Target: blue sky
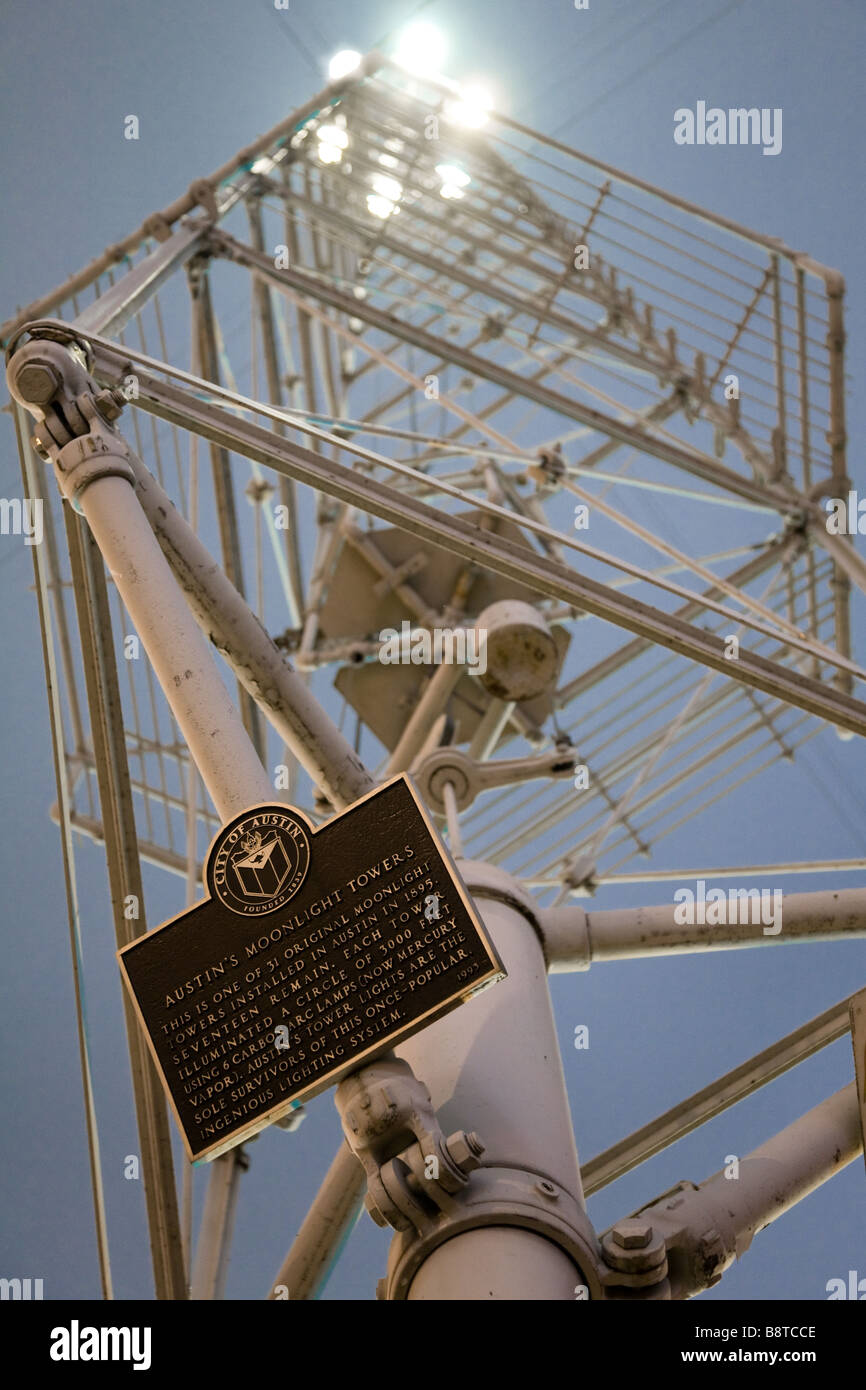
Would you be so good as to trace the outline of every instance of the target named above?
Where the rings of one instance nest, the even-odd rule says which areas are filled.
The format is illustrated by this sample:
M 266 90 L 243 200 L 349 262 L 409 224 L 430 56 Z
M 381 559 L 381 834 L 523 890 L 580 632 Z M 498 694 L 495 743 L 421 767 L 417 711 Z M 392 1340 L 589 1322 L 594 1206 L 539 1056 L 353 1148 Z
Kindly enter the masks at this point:
M 450 37 L 449 76 L 486 76 L 502 110 L 576 147 L 812 254 L 847 276 L 848 375 L 856 382 L 865 342 L 860 265 L 864 200 L 862 73 L 866 47 L 866 14 L 855 0 L 820 6 L 805 0 L 594 0 L 581 12 L 570 1 L 432 0 L 423 13 Z M 136 6 L 49 1 L 38 6 L 5 6 L 6 64 L 0 99 L 5 171 L 0 317 L 49 289 L 300 104 L 321 86 L 328 56 L 345 45 L 366 51 L 418 9 L 415 4 L 292 0 L 286 13 L 264 0 L 145 0 Z M 55 794 L 30 555 L 17 537 L 1 537 L 0 572 L 6 598 L 0 617 L 5 660 L 2 806 L 6 952 L 1 981 L 5 1125 L 1 1139 L 3 1274 L 46 1278 L 46 1297 L 98 1297 L 59 845 L 47 815 Z M 861 943 L 597 966 L 587 974 L 553 979 L 552 990 L 579 1150 L 587 1158 L 866 982 L 866 951 Z M 746 788 L 718 822 L 701 821 L 664 852 L 656 867 L 703 862 L 767 860 L 862 855 L 866 761 L 860 740 L 841 744 L 828 729 L 811 743 L 802 761 L 763 781 L 759 799 Z M 89 1018 L 117 1296 L 148 1297 L 151 1285 L 140 1189 L 123 1179 L 123 1156 L 136 1150 L 119 993 L 101 855 L 85 842 L 79 860 Z M 706 1298 L 822 1299 L 827 1280 L 866 1266 L 862 1163 L 855 1163 L 770 1230 Z M 252 1166 L 243 1183 L 228 1297 L 263 1296 L 338 1140 L 339 1124 L 329 1095 L 314 1102 L 298 1134 L 267 1133 L 250 1147 Z M 589 1213 L 599 1228 L 685 1177 L 698 1182 L 846 1083 L 852 1075 L 850 1044 L 845 1039 L 592 1199 Z M 702 100 L 712 105 L 783 108 L 785 144 L 776 159 L 749 148 L 680 147 L 673 140 L 673 112 Z M 350 1241 L 324 1296 L 369 1299 L 384 1268 L 387 1239 L 365 1216 Z M 863 402 L 852 387 L 848 398 L 849 473 L 862 487 Z M 177 911 L 176 884 L 149 874 L 148 919 L 155 923 Z M 670 893 L 662 886 L 600 891 L 598 907 L 666 901 Z M 4 491 L 12 496 L 21 488 L 9 421 L 3 427 Z M 799 892 L 830 887 L 829 877 L 798 876 L 778 885 Z M 585 1054 L 571 1047 L 577 1023 L 588 1023 L 593 1043 Z M 126 114 L 139 115 L 140 141 L 122 139 Z M 862 618 L 855 606 L 855 656 L 864 651 Z M 863 875 L 847 874 L 838 886 L 862 886 Z

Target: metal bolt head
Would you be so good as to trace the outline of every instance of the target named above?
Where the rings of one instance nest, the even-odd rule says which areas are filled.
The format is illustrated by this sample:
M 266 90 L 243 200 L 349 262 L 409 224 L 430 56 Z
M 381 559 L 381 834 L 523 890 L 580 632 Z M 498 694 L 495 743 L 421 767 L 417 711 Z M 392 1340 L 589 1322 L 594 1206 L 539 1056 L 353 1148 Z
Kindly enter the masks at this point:
M 650 1223 L 641 1219 L 629 1219 L 618 1222 L 612 1229 L 612 1239 L 622 1249 L 639 1249 L 648 1246 L 652 1239 L 652 1227 Z
M 477 1134 L 458 1131 L 451 1135 L 445 1142 L 445 1147 L 449 1155 L 457 1167 L 464 1172 L 469 1172 L 480 1167 L 480 1157 L 486 1151 Z
M 30 404 L 45 405 L 51 400 L 61 383 L 59 375 L 50 364 L 35 361 L 22 364 L 15 377 L 15 384 L 18 394 Z
M 125 398 L 119 393 L 112 390 L 105 390 L 94 396 L 94 404 L 102 417 L 109 423 L 113 423 L 121 415 Z

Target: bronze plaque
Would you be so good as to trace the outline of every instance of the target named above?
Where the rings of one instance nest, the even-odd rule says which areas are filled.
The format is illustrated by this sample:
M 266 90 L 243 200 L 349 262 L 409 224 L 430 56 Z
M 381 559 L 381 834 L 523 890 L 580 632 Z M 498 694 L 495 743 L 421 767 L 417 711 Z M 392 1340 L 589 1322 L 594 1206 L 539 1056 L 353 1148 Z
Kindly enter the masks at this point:
M 283 804 L 252 806 L 221 829 L 209 849 L 205 870 L 206 899 L 117 952 L 119 962 L 192 1160 L 211 1159 L 438 1018 L 505 973 L 454 866 L 409 778 L 400 774 L 315 830 L 300 812 Z

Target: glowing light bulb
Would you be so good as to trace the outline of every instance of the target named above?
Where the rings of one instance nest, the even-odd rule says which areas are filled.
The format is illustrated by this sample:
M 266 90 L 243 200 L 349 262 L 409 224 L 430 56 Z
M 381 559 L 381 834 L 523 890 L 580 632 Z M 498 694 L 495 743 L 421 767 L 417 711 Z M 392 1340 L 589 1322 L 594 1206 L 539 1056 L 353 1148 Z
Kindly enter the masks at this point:
M 470 182 L 470 177 L 463 169 L 456 165 L 442 164 L 436 166 L 436 172 L 445 183 L 456 185 L 459 189 L 467 186 Z
M 371 181 L 375 192 L 394 204 L 399 199 L 403 191 L 402 185 L 398 180 L 383 174 L 375 174 Z
M 440 72 L 447 48 L 446 42 L 440 31 L 434 26 L 424 21 L 420 21 L 409 26 L 400 37 L 396 54 L 396 61 L 409 72 L 419 76 L 432 76 Z
M 319 160 L 325 164 L 334 164 L 340 162 L 343 151 L 348 145 L 349 139 L 345 129 L 335 123 L 322 126 L 317 130 L 318 146 L 317 152 Z
M 474 129 L 482 128 L 489 121 L 489 113 L 493 104 L 489 94 L 484 88 L 474 85 L 460 89 L 456 100 L 446 104 L 445 111 L 446 118 L 455 124 Z
M 341 149 L 345 149 L 348 145 L 348 136 L 345 130 L 335 124 L 321 126 L 316 133 L 321 143 L 335 146 Z
M 358 68 L 362 60 L 362 55 L 354 50 L 341 50 L 332 57 L 328 66 L 328 75 L 331 81 L 336 81 Z
M 379 194 L 370 193 L 367 197 L 366 201 L 368 210 L 372 215 L 383 220 L 387 218 L 394 213 L 399 211 L 394 202 Z

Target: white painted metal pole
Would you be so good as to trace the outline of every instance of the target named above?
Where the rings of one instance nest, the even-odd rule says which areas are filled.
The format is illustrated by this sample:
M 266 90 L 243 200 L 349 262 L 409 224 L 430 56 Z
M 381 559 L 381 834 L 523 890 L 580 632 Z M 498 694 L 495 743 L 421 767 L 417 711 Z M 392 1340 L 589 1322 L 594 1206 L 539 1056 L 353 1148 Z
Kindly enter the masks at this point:
M 658 870 L 642 869 L 638 871 L 593 875 L 596 886 L 615 886 L 661 882 L 687 883 L 699 879 L 754 879 L 764 876 L 859 871 L 866 869 L 866 858 L 838 858 L 761 864 L 716 866 Z M 528 890 L 557 889 L 562 887 L 561 880 L 549 875 L 537 878 L 522 876 L 521 881 Z
M 104 431 L 104 416 L 97 419 L 92 403 L 85 409 L 91 383 L 73 357 L 52 343 L 43 349 L 56 364 L 41 375 L 53 374 L 52 397 L 62 380 L 65 394 L 75 396 L 95 430 L 69 442 L 54 458 L 60 489 L 83 513 L 216 809 L 224 822 L 253 803 L 273 800 L 274 789 L 215 666 L 214 658 L 175 580 L 133 489 L 132 456 L 122 441 L 109 442 Z M 194 1298 L 214 1296 L 224 1280 L 239 1177 L 245 1162 L 241 1150 L 214 1161 L 191 1291 Z M 19 376 L 13 363 L 8 374 L 11 393 L 38 417 L 42 414 L 19 390 Z
M 203 780 L 224 822 L 252 803 L 274 800 L 275 792 L 215 666 L 213 656 L 180 591 L 130 484 L 120 477 L 103 477 L 87 486 L 78 501 L 139 636 Z M 245 1165 L 241 1150 L 217 1158 L 212 1166 L 191 1285 L 191 1297 L 198 1300 L 222 1297 L 241 1170 Z
M 249 1165 L 249 1159 L 241 1146 L 213 1161 L 211 1168 L 200 1232 L 195 1254 L 191 1283 L 191 1298 L 195 1300 L 218 1300 L 223 1299 L 241 1174 Z
M 460 1129 L 476 1131 L 485 1145 L 481 1168 L 516 1170 L 549 1181 L 584 1207 L 581 1180 L 541 944 L 530 920 L 532 909 L 516 883 L 497 868 L 462 860 L 459 868 L 508 971 L 508 977 L 396 1049 L 425 1080 L 444 1133 Z M 409 1288 L 409 1299 L 573 1299 L 581 1277 L 573 1259 L 543 1234 L 510 1226 L 505 1218 L 501 1225 L 491 1224 L 452 1236 L 424 1259 Z
M 413 1281 L 408 1296 L 410 1301 L 552 1301 L 573 1300 L 581 1277 L 568 1255 L 545 1237 L 527 1229 L 503 1225 L 478 1227 L 466 1231 L 439 1246 L 427 1257 Z
M 672 1295 L 678 1299 L 691 1297 L 716 1282 L 726 1268 L 747 1251 L 755 1235 L 857 1158 L 863 1148 L 855 1084 L 850 1083 L 740 1160 L 737 1179 L 726 1178 L 723 1170 L 693 1190 L 679 1189 L 644 1208 L 641 1213 L 659 1233 L 689 1232 L 695 1258 L 680 1260 L 672 1270 Z M 689 1242 L 678 1239 L 679 1246 L 686 1250 Z
M 269 1299 L 307 1300 L 316 1297 L 360 1215 L 366 1182 L 364 1168 L 344 1141 L 337 1151 L 328 1171 L 268 1294 Z
M 207 788 L 224 821 L 254 802 L 274 800 L 274 789 L 252 745 L 228 691 L 219 676 L 211 652 L 182 595 L 129 483 L 120 477 L 102 477 L 81 491 L 79 503 Z
M 274 800 L 274 789 L 251 744 L 239 716 L 215 668 L 213 656 L 130 485 L 122 479 L 108 478 L 91 484 L 81 495 L 81 506 L 151 661 L 197 766 L 223 820 L 255 802 Z M 274 652 L 269 638 L 174 508 L 158 517 L 162 534 L 174 519 L 178 562 L 183 552 L 190 576 L 202 579 L 204 597 L 216 587 L 221 624 L 233 631 L 239 654 L 247 636 L 261 666 L 270 661 L 272 678 L 265 688 L 268 700 L 279 704 L 281 723 L 308 769 L 315 774 L 325 771 L 324 782 L 343 805 L 371 785 L 370 778 L 302 682 Z M 221 1298 L 242 1163 L 236 1151 L 216 1159 L 212 1165 L 192 1281 L 194 1300 Z M 350 1205 L 357 1212 L 356 1184 L 349 1186 Z M 328 735 L 326 746 L 316 739 Z
M 586 1194 L 590 1196 L 608 1183 L 612 1182 L 746 1097 L 754 1095 L 759 1089 L 829 1044 L 844 1036 L 850 1030 L 849 1001 L 845 1000 L 775 1042 L 734 1069 L 715 1079 L 699 1091 L 681 1101 L 608 1149 L 582 1164 L 581 1172 Z
M 412 713 L 395 748 L 390 756 L 387 766 L 387 776 L 393 775 L 400 770 L 409 769 L 423 746 L 432 723 L 445 709 L 452 693 L 464 673 L 464 666 L 457 663 L 443 663 L 437 668 L 425 687 L 420 699 Z
M 492 753 L 507 722 L 515 709 L 515 702 L 492 698 L 481 719 L 468 749 L 468 756 L 479 761 L 485 761 Z
M 131 487 L 122 479 L 107 477 L 83 490 L 80 504 L 143 643 L 205 783 L 223 820 L 255 802 L 274 800 L 275 793 L 215 667 L 213 656 Z M 341 807 L 367 790 L 373 781 L 300 679 L 282 659 L 268 636 L 210 556 L 170 503 L 160 508 L 156 485 L 137 460 L 133 460 L 139 487 L 148 498 L 159 533 L 179 569 L 201 617 L 216 619 L 216 631 L 223 635 L 254 694 L 261 692 L 269 708 L 279 710 L 279 727 L 315 780 L 321 780 Z M 213 1161 L 192 1279 L 192 1298 L 198 1300 L 222 1297 L 242 1160 L 238 1150 Z M 357 1162 L 353 1158 L 347 1208 L 352 1220 L 357 1209 Z M 333 1249 L 327 1240 L 321 1243 L 324 1260 Z
M 136 477 L 136 494 L 122 480 L 116 480 L 151 525 L 142 528 L 158 558 L 190 631 L 212 670 L 214 661 L 200 628 L 208 633 L 317 785 L 322 785 L 338 809 L 346 806 L 372 788 L 372 778 L 339 731 L 289 664 L 211 555 L 140 460 L 133 456 L 130 461 Z M 336 1252 L 357 1218 L 364 1184 L 363 1168 L 344 1145 L 275 1282 L 287 1285 L 290 1299 L 310 1297 L 327 1274 Z M 213 1161 L 192 1282 L 192 1297 L 197 1300 L 221 1296 L 240 1170 L 234 1152 Z M 259 774 L 258 791 L 244 785 L 240 807 L 275 796 L 270 781 L 256 758 Z M 210 790 L 206 769 L 196 753 L 195 760 Z M 82 493 L 82 506 L 98 484 L 94 483 Z M 232 706 L 241 735 L 249 740 Z M 223 819 L 229 817 L 217 800 Z M 174 708 L 171 690 L 166 694 Z
M 254 698 L 315 783 L 321 786 L 340 810 L 370 790 L 374 782 L 351 747 L 273 641 L 212 556 L 141 461 L 133 456 L 130 461 L 135 475 L 136 495 L 197 622 L 225 657 L 237 677 Z
M 737 916 L 744 919 L 715 924 L 681 924 L 674 919 L 678 904 L 589 912 L 572 905 L 538 911 L 551 973 L 585 970 L 594 962 L 768 945 L 807 940 L 838 941 L 866 937 L 866 889 L 849 889 L 800 894 L 781 894 L 780 931 L 765 934 L 768 913 L 759 921 L 754 901 L 738 900 Z M 772 906 L 772 896 L 767 889 L 766 907 Z M 694 881 L 688 886 L 695 892 Z
M 502 871 L 463 860 L 458 866 L 507 970 L 507 978 L 395 1049 L 425 1081 L 444 1132 L 462 1128 L 478 1132 L 485 1145 L 483 1165 L 522 1168 L 552 1179 L 582 1202 L 581 1180 L 543 954 L 538 938 L 525 913 L 493 896 L 489 886 L 511 881 Z

